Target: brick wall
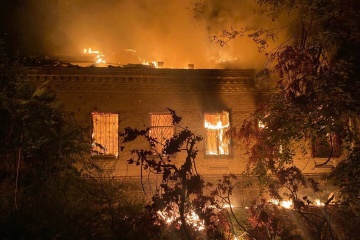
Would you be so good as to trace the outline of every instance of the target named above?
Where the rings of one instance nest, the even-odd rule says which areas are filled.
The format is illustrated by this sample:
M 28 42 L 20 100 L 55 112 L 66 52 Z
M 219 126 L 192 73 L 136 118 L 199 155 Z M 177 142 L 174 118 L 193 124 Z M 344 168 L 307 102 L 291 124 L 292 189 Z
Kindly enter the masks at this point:
M 149 126 L 149 113 L 155 113 L 166 112 L 166 107 L 174 110 L 183 118 L 181 125 L 200 135 L 204 136 L 204 113 L 229 111 L 230 115 L 231 126 L 239 128 L 243 120 L 252 113 L 258 100 L 266 96 L 265 88 L 256 86 L 254 79 L 256 71 L 252 70 L 161 69 L 145 68 L 71 68 L 39 68 L 29 69 L 29 76 L 36 82 L 48 81 L 57 94 L 58 98 L 64 105 L 64 109 L 69 112 L 73 112 L 77 120 L 87 126 L 91 126 L 91 111 L 119 113 L 119 129 L 127 127 L 141 128 L 145 125 Z M 227 173 L 241 174 L 245 169 L 246 159 L 243 158 L 243 146 L 233 141 L 230 156 L 206 156 L 205 151 L 205 143 L 201 142 L 198 146 L 199 152 L 197 159 L 197 169 L 202 175 L 210 177 L 217 176 Z M 139 146 L 138 142 L 126 145 L 125 151 L 120 153 L 119 158 L 99 160 L 103 165 L 118 177 L 139 177 L 139 167 L 128 165 L 126 161 L 129 157 L 129 150 Z M 297 162 L 304 171 L 311 174 L 326 171 L 326 169 L 312 169 L 315 160 L 310 157 L 308 158 L 298 155 Z M 183 162 L 184 158 L 183 154 L 178 154 L 174 161 Z M 148 146 L 144 143 L 140 143 L 143 148 Z

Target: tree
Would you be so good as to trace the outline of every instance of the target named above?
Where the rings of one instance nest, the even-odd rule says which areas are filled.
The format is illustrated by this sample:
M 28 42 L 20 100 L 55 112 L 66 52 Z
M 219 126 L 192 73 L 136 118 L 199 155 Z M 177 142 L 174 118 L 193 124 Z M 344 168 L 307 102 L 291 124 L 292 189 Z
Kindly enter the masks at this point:
M 321 239 L 359 238 L 357 231 L 353 231 L 359 223 L 360 182 L 358 177 L 360 173 L 359 146 L 359 114 L 360 100 L 359 96 L 360 74 L 360 28 L 360 4 L 354 0 L 347 1 L 333 0 L 302 1 L 276 0 L 258 0 L 259 11 L 272 21 L 282 24 L 283 28 L 271 29 L 262 28 L 258 29 L 241 26 L 225 30 L 219 35 L 212 37 L 217 42 L 225 46 L 232 39 L 245 36 L 251 38 L 258 44 L 259 50 L 264 51 L 267 57 L 264 68 L 259 74 L 259 80 L 268 80 L 271 88 L 267 102 L 263 102 L 256 111 L 243 125 L 239 134 L 249 141 L 249 172 L 257 176 L 261 185 L 267 189 L 271 196 L 280 200 L 285 197 L 292 199 L 299 221 L 303 222 L 307 233 L 303 238 Z M 306 179 L 302 172 L 294 163 L 294 156 L 304 149 L 305 144 L 318 142 L 318 139 L 322 139 L 323 148 L 327 149 L 327 157 L 324 161 L 313 166 L 315 168 L 328 164 L 335 157 L 335 141 L 341 140 L 341 160 L 329 175 L 341 191 L 336 204 L 332 202 L 334 195 L 324 202 L 321 213 L 314 207 L 310 199 L 300 195 L 300 188 L 310 184 L 315 191 L 319 191 L 319 185 L 312 179 Z M 268 50 L 269 41 L 275 40 L 280 29 L 288 31 L 288 38 L 277 44 L 275 48 Z M 205 1 L 208 9 L 215 2 Z
M 90 159 L 90 139 L 86 138 L 86 129 L 78 125 L 71 114 L 63 112 L 54 94 L 46 83 L 40 86 L 36 85 L 27 78 L 25 68 L 17 61 L 9 59 L 4 52 L 0 43 L 0 196 L 0 239 L 7 239 L 114 239 L 121 234 L 131 233 L 133 231 L 127 217 L 134 215 L 144 204 L 142 198 L 129 190 L 124 184 L 105 179 L 99 181 L 84 174 L 90 171 L 94 173 L 100 169 Z
M 187 128 L 183 128 L 179 124 L 182 118 L 176 114 L 174 110 L 168 109 L 172 117 L 173 124 L 180 130 L 172 138 L 168 139 L 162 147 L 162 151 L 157 153 L 150 149 L 135 149 L 130 152 L 134 155 L 128 161 L 129 164 L 134 164 L 141 167 L 141 180 L 143 183 L 144 171 L 156 175 L 160 175 L 162 179 L 160 186 L 156 188 L 156 194 L 152 197 L 152 201 L 147 207 L 147 222 L 151 221 L 152 225 L 144 229 L 151 228 L 156 234 L 162 232 L 162 237 L 173 239 L 197 239 L 206 237 L 213 239 L 226 239 L 230 233 L 226 228 L 227 218 L 221 218 L 222 212 L 216 190 L 210 191 L 206 194 L 206 186 L 203 179 L 196 169 L 197 143 L 202 141 L 202 137 L 195 134 Z M 140 130 L 127 127 L 120 134 L 124 143 L 135 141 L 136 139 L 141 138 L 147 142 L 149 147 L 154 147 L 162 142 L 162 141 L 149 135 L 150 128 L 145 128 Z M 181 163 L 172 161 L 172 155 L 184 153 L 185 162 Z M 141 236 L 147 238 L 150 236 Z M 141 225 L 143 230 L 144 225 Z

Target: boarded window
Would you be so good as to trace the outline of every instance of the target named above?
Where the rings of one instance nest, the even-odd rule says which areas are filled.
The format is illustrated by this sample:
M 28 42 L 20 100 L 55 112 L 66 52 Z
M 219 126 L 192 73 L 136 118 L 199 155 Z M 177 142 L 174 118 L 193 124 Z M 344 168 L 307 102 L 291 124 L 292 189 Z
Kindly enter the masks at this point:
M 162 154 L 162 152 L 166 142 L 166 140 L 171 139 L 174 135 L 174 130 L 173 119 L 171 115 L 172 114 L 159 114 L 151 113 L 150 116 L 150 128 L 149 135 L 153 140 L 154 138 L 154 144 L 153 149 L 155 154 Z
M 229 132 L 230 127 L 229 114 L 228 112 L 224 112 L 220 113 L 208 113 L 204 115 L 205 120 L 205 124 L 206 138 L 205 137 L 206 144 L 206 155 L 228 155 L 230 151 L 229 152 L 230 140 Z
M 327 134 L 323 136 L 317 136 L 312 145 L 312 151 L 313 157 L 323 158 L 327 158 L 331 156 L 334 157 L 339 157 L 341 153 L 341 142 L 339 137 L 335 134 Z
M 92 134 L 92 156 L 111 156 L 118 157 L 118 114 L 110 113 L 106 113 L 92 112 L 92 125 L 93 129 Z

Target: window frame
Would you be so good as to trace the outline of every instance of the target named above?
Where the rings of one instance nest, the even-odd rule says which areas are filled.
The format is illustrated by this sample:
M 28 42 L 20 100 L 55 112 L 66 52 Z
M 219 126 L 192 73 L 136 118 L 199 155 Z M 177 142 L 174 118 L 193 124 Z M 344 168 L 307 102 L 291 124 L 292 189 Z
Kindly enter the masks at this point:
M 160 143 L 155 143 L 154 142 L 155 146 L 150 146 L 151 149 L 153 153 L 153 155 L 164 155 L 162 154 L 164 147 L 164 146 L 165 142 L 173 137 L 175 137 L 174 136 L 176 132 L 176 127 L 173 122 L 173 119 L 171 114 L 167 112 L 151 112 L 149 115 L 149 129 L 148 136 L 152 138 L 157 139 L 157 137 L 152 136 L 152 130 L 154 129 L 158 129 L 165 128 L 172 129 L 171 137 L 169 138 L 164 138 L 162 142 L 161 140 Z M 171 121 L 171 125 L 153 125 L 153 122 L 152 117 L 154 116 L 166 116 L 170 117 Z M 160 149 L 158 149 L 158 146 L 161 146 Z
M 337 158 L 341 156 L 341 140 L 339 136 L 337 134 L 333 133 L 329 133 L 317 136 L 313 139 L 311 146 L 312 148 L 312 157 L 315 158 L 329 158 L 331 154 L 331 157 Z M 330 138 L 327 136 L 330 135 L 332 140 L 330 141 Z M 333 149 L 331 153 L 331 146 Z M 332 142 L 332 147 L 331 145 L 331 143 Z
M 217 152 L 212 154 L 213 153 L 209 153 L 208 142 L 208 134 L 209 130 L 211 132 L 216 131 L 217 138 L 218 140 L 220 136 L 220 132 L 219 129 L 210 129 L 206 127 L 206 116 L 209 115 L 219 115 L 219 119 L 220 119 L 222 114 L 227 114 L 227 118 L 228 126 L 221 128 L 224 131 L 222 135 L 225 136 L 226 132 L 230 133 L 231 127 L 231 120 L 230 115 L 231 117 L 230 111 L 226 110 L 222 111 L 216 112 L 205 112 L 203 115 L 203 123 L 202 123 L 204 127 L 204 142 L 205 156 L 208 157 L 231 157 L 232 155 L 232 138 L 231 134 L 228 134 L 228 143 L 226 147 L 227 149 L 227 153 L 220 153 L 220 145 L 221 145 L 219 140 L 215 141 L 217 142 L 216 144 Z
M 119 113 L 115 112 L 105 112 L 97 111 L 93 111 L 89 114 L 91 114 L 91 157 L 94 158 L 118 158 L 120 150 L 119 145 L 119 133 L 118 135 L 119 130 L 120 120 Z M 117 119 L 116 120 L 116 127 L 112 134 L 114 138 L 115 143 L 113 143 L 114 147 L 113 146 L 114 153 L 112 152 L 108 153 L 104 152 L 104 154 L 96 154 L 96 152 L 101 152 L 99 151 L 94 151 L 94 142 L 95 144 L 94 137 L 94 129 L 95 125 L 94 120 L 94 115 L 97 115 L 95 114 L 102 115 L 116 115 Z M 103 145 L 107 146 L 105 144 L 100 143 L 98 144 Z

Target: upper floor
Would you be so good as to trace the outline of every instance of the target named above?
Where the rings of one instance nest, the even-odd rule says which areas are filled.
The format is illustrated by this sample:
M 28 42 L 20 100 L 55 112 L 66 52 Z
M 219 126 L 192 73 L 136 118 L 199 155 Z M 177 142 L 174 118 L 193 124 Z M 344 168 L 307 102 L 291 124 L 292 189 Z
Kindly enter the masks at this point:
M 64 104 L 64 111 L 72 112 L 78 121 L 88 127 L 92 146 L 91 152 L 94 160 L 98 161 L 115 176 L 135 176 L 139 174 L 138 168 L 127 164 L 131 149 L 140 147 L 151 149 L 156 153 L 161 153 L 164 142 L 171 137 L 179 130 L 172 123 L 170 115 L 166 108 L 174 109 L 183 119 L 180 126 L 187 127 L 196 134 L 202 136 L 204 140 L 198 145 L 197 168 L 202 175 L 215 175 L 229 173 L 241 174 L 246 168 L 247 157 L 245 147 L 235 134 L 243 122 L 253 113 L 258 103 L 266 99 L 268 87 L 266 83 L 255 81 L 256 71 L 249 69 L 161 69 L 140 67 L 128 68 L 113 67 L 103 68 L 58 67 L 29 69 L 28 74 L 31 79 L 36 82 L 42 82 L 47 81 L 56 93 L 60 102 Z M 118 134 L 124 127 L 142 128 L 146 126 L 150 127 L 149 135 L 156 139 L 158 143 L 151 147 L 145 143 L 138 142 L 127 145 L 124 151 L 120 151 L 122 144 Z M 323 157 L 316 153 L 317 149 L 308 145 L 310 155 L 295 157 L 296 163 L 305 173 L 314 174 L 327 171 L 326 167 L 313 169 L 313 166 L 323 161 Z M 182 162 L 184 155 L 178 154 L 173 158 L 174 162 Z

